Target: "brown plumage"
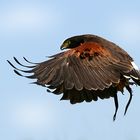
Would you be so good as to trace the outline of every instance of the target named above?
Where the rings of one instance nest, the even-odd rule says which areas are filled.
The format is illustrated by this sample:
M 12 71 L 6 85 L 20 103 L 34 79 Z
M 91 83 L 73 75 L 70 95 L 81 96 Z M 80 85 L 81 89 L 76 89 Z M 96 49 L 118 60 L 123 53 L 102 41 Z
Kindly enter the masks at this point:
M 80 103 L 84 101 L 91 102 L 92 100 L 96 101 L 100 98 L 103 99 L 113 97 L 115 104 L 116 108 L 115 113 L 113 119 L 115 120 L 118 107 L 118 103 L 117 94 L 119 90 L 123 93 L 125 87 L 130 94 L 130 98 L 127 104 L 125 111 L 125 114 L 131 101 L 132 97 L 132 91 L 130 85 L 136 84 L 140 86 L 140 73 L 129 54 L 125 51 L 115 44 L 100 37 L 93 35 L 79 35 L 81 36 L 76 36 L 69 38 L 62 43 L 61 49 L 70 49 L 68 50 L 50 57 L 50 59 L 46 61 L 39 63 L 34 63 L 33 66 L 23 66 L 14 56 L 14 60 L 19 64 L 24 67 L 31 68 L 27 71 L 21 70 L 17 68 L 9 61 L 8 61 L 10 65 L 14 68 L 15 73 L 21 76 L 24 76 L 18 72 L 33 73 L 31 76 L 26 76 L 24 77 L 36 79 L 38 80 L 35 83 L 39 85 L 46 86 L 49 92 L 56 94 L 63 94 L 61 100 L 70 100 L 71 104 Z M 24 58 L 27 62 L 31 63 L 25 58 Z M 132 78 L 133 82 L 130 81 Z

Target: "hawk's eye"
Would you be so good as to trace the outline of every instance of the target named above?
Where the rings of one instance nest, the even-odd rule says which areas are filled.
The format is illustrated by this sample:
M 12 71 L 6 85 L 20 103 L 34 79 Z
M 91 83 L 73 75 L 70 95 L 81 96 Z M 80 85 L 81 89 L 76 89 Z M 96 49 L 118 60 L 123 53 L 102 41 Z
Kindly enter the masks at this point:
M 71 41 L 67 40 L 69 41 L 66 42 L 68 46 L 71 44 Z
M 71 43 L 69 40 L 65 42 L 64 42 L 63 46 L 66 46 L 63 48 L 68 48 Z

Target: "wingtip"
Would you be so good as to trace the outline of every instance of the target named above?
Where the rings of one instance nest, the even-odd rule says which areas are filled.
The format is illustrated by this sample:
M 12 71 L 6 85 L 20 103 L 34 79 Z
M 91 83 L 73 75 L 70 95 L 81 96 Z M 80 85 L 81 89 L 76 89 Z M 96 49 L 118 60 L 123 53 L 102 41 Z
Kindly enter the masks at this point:
M 7 60 L 5 60 L 9 63 L 11 61 Z
M 34 63 L 29 61 L 27 58 L 23 57 L 23 59 L 27 62 L 31 64 L 34 64 L 35 65 L 39 63 Z
M 7 61 L 15 70 L 16 68 L 8 59 Z
M 23 75 L 16 70 L 13 71 L 18 75 L 23 77 Z

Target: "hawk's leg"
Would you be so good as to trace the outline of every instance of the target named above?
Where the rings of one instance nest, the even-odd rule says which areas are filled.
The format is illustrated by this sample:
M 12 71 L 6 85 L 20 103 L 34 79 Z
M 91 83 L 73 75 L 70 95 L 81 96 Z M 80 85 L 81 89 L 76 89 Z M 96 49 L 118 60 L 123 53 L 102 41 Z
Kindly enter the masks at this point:
M 113 117 L 113 121 L 115 121 L 117 112 L 118 110 L 118 100 L 117 93 L 115 93 L 114 96 L 115 108 L 115 113 Z
M 125 110 L 124 115 L 126 115 L 127 110 L 131 102 L 133 94 L 132 96 L 132 90 L 128 84 L 126 87 L 126 88 L 130 94 L 130 97 L 126 106 Z

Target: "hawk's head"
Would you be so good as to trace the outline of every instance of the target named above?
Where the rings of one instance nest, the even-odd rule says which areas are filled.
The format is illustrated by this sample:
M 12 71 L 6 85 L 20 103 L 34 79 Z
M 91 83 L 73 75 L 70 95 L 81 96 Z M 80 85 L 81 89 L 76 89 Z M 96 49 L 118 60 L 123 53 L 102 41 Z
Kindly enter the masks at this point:
M 80 36 L 76 36 L 66 39 L 63 43 L 60 48 L 61 48 L 61 50 L 65 49 L 69 49 L 77 47 L 86 42 L 87 42 L 87 40 L 93 36 L 89 35 L 78 35 Z

